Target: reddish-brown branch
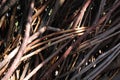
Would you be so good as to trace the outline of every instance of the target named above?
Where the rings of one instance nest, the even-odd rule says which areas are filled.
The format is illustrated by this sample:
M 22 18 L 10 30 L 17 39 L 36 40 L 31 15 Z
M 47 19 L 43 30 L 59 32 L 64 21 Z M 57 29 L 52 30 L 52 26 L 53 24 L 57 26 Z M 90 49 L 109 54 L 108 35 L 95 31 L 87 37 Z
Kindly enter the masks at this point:
M 83 39 L 86 38 L 86 37 L 89 33 L 94 31 L 95 30 L 97 26 L 93 26 L 95 27 L 91 27 L 88 29 L 86 31 L 83 35 L 79 37 L 77 41 L 70 46 L 69 47 L 60 59 L 48 70 L 42 78 L 42 80 L 46 80 L 45 79 L 50 77 L 48 76 L 52 73 L 51 72 L 55 70 L 58 64 L 60 64 L 65 58 L 66 60 L 66 58 L 70 53 L 72 50 L 73 49 L 80 44 Z M 105 16 L 101 18 L 97 25 L 101 24 L 102 23 L 103 23 L 106 18 L 106 16 Z
M 33 20 L 43 12 L 47 6 L 51 1 L 52 0 L 50 0 L 46 2 L 37 12 L 33 15 L 32 20 Z
M 83 17 L 87 8 L 90 4 L 92 0 L 87 0 L 85 4 L 79 13 L 77 20 L 74 22 L 73 27 L 74 28 L 78 26 L 78 23 L 80 26 L 83 19 Z
M 32 20 L 32 15 L 33 11 L 32 13 L 34 6 L 34 0 L 32 0 L 30 4 L 30 9 L 28 15 L 27 23 L 26 26 L 25 35 L 23 41 L 23 42 L 17 55 L 12 65 L 9 69 L 8 71 L 2 79 L 3 80 L 8 80 L 13 73 L 16 69 L 17 68 L 21 58 L 28 43 L 28 40 L 30 32 L 30 27 Z
M 39 69 L 47 63 L 48 63 L 49 59 L 50 60 L 60 52 L 71 40 L 68 41 L 68 42 L 61 46 L 58 50 L 45 60 L 41 63 L 28 75 L 23 79 L 26 80 L 27 80 L 31 78 Z

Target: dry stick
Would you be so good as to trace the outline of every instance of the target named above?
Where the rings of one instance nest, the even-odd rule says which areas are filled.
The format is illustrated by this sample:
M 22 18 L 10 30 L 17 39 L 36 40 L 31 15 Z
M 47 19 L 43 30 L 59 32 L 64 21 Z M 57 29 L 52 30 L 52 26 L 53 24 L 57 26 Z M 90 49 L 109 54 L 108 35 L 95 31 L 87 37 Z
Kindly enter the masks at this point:
M 98 25 L 102 23 L 103 23 L 103 22 L 106 18 L 107 16 L 105 14 L 105 16 L 101 18 L 96 26 L 92 27 L 85 31 L 87 32 L 80 37 L 79 38 L 76 42 L 69 47 L 64 54 L 58 61 L 58 62 L 55 63 L 48 71 L 43 77 L 42 79 L 44 80 L 46 77 L 47 76 L 55 69 L 57 65 L 61 63 L 68 55 L 73 48 L 73 46 L 75 46 L 83 40 L 89 33 L 90 32 L 94 30 L 95 30 L 95 29 L 97 26 Z
M 64 68 L 69 65 L 66 65 L 66 63 L 67 59 L 65 59 L 62 63 L 59 70 L 58 69 L 58 74 L 54 80 L 58 80 L 58 78 L 57 78 L 62 72 L 63 71 L 67 68 Z M 67 79 L 66 78 L 66 80 L 67 80 Z
M 96 40 L 94 41 L 96 45 L 98 42 L 102 42 L 106 40 L 119 34 L 120 34 L 120 31 L 117 32 L 109 36 L 102 39 L 103 40 L 98 40 L 96 43 Z M 79 68 L 79 67 L 80 66 L 76 67 Z
M 113 32 L 119 29 L 120 29 L 120 23 L 118 24 L 112 28 L 99 35 L 94 38 L 96 39 L 100 39 L 104 38 L 109 35 L 111 34 L 111 36 Z M 92 42 L 93 42 L 93 41 L 92 40 Z
M 108 56 L 110 52 L 114 51 L 116 48 L 116 47 L 112 49 L 107 52 L 104 53 L 97 58 L 95 62 L 94 60 L 94 62 L 90 64 L 79 72 L 78 74 L 72 77 L 73 79 L 79 76 L 80 76 L 87 71 L 92 67 L 95 65 L 93 64 L 97 64 L 101 61 L 106 57 Z M 74 68 L 70 71 L 60 76 L 61 77 L 65 77 L 63 76 L 67 75 L 76 70 L 80 68 L 76 67 Z
M 107 14 L 106 17 L 108 16 L 108 18 L 110 14 L 120 5 L 120 0 L 119 3 L 118 3 L 114 6 L 113 7 Z M 104 19 L 102 21 L 102 18 L 100 22 L 99 20 L 99 25 Z M 120 20 L 119 19 L 115 21 L 114 25 L 116 22 L 116 21 Z M 105 18 L 105 17 L 104 16 L 104 18 Z M 107 18 L 107 20 L 108 20 L 108 19 Z M 96 26 L 97 26 L 97 25 L 96 24 Z
M 118 79 L 117 76 L 119 75 L 120 77 L 119 73 L 120 69 L 119 68 L 117 69 L 116 70 L 113 75 L 112 74 L 109 78 L 109 80 L 116 80 L 114 78 Z M 99 79 L 98 77 L 96 80 Z
M 115 46 L 118 46 L 118 48 L 105 61 L 103 61 L 104 62 L 88 75 L 84 78 L 85 80 L 93 80 L 99 73 L 102 72 L 119 54 L 120 53 L 120 43 Z M 92 76 L 92 75 L 94 75 Z M 118 45 L 119 45 L 119 46 Z
M 118 56 L 108 67 L 104 69 L 105 70 L 101 72 L 104 73 L 107 71 L 110 71 L 115 69 L 120 68 L 120 62 L 119 64 L 120 58 L 120 56 Z M 118 35 L 119 37 L 120 40 L 120 35 Z M 113 41 L 113 43 L 114 43 L 114 42 Z M 113 45 L 112 44 L 112 46 L 113 46 Z
M 104 39 L 99 41 L 97 38 L 98 42 L 100 42 L 110 38 L 119 34 L 120 34 L 120 31 L 117 32 L 105 38 L 102 38 Z M 65 74 L 60 77 L 67 75 L 67 74 L 71 73 L 71 71 L 68 73 L 68 72 Z M 96 45 L 97 44 L 96 41 L 97 40 L 93 41 L 94 44 L 94 41 Z M 75 67 L 72 71 L 73 72 L 75 69 Z M 78 67 L 77 67 L 78 69 L 80 68 Z M 113 31 L 115 31 L 114 29 Z M 86 68 L 85 70 L 87 70 Z M 111 52 L 111 51 L 110 50 L 110 52 Z M 105 56 L 104 55 L 104 57 L 105 57 Z M 81 73 L 82 75 L 82 72 Z
M 77 34 L 73 35 L 57 40 L 58 41 L 55 41 L 49 45 L 49 44 L 42 47 L 43 48 L 38 49 L 35 51 L 27 55 L 23 56 L 21 60 L 27 59 L 28 58 L 36 54 L 38 54 L 38 52 L 40 52 L 48 47 L 49 47 L 56 44 L 60 42 L 74 37 L 80 35 L 82 35 L 82 33 Z M 35 47 L 34 46 L 34 48 L 35 48 Z M 29 51 L 29 50 L 28 49 L 28 51 Z
M 119 31 L 107 37 L 105 36 L 105 37 L 104 36 L 102 40 L 101 39 L 99 40 L 99 39 L 96 39 L 91 42 L 88 42 L 88 44 L 86 46 L 84 46 L 86 48 L 86 47 L 88 48 L 95 45 L 95 44 L 100 43 L 112 37 L 117 35 L 120 34 L 120 31 Z M 72 72 L 80 68 L 79 67 L 80 65 L 77 66 L 78 66 L 72 69 L 71 71 L 67 72 L 59 77 L 60 78 L 60 77 L 64 77 L 66 75 L 70 74 Z M 109 50 L 109 52 L 104 53 L 104 57 L 105 57 L 105 55 L 107 56 L 109 52 L 114 51 L 113 49 L 115 49 L 116 47 L 110 50 Z M 80 72 L 80 74 L 84 73 L 84 71 L 83 72 Z M 85 69 L 85 71 L 87 71 L 87 69 Z M 98 59 L 100 58 L 101 59 L 101 57 L 99 57 Z M 82 47 L 78 49 L 81 49 Z M 98 64 L 95 62 L 95 64 Z M 91 44 L 89 44 L 89 43 L 91 43 Z M 76 51 L 79 52 L 79 51 Z M 104 35 L 104 34 L 103 34 Z M 84 44 L 83 44 L 84 45 Z M 89 45 L 90 45 L 90 46 Z M 101 56 L 102 56 L 102 55 Z M 92 67 L 92 66 L 91 66 Z M 90 67 L 89 67 L 90 68 Z M 84 69 L 83 69 L 84 70 Z
M 113 10 L 114 12 L 116 8 L 120 6 L 120 0 L 118 3 L 114 3 L 113 7 L 110 11 L 109 14 L 113 12 Z
M 33 20 L 43 12 L 47 6 L 52 0 L 48 0 L 36 13 L 32 16 L 32 20 Z
M 108 16 L 113 12 L 112 10 L 111 13 L 110 11 Z M 112 9 L 115 10 L 115 8 Z M 92 80 L 94 78 L 90 79 Z M 108 21 L 108 18 L 107 19 Z M 119 24 L 118 23 L 118 25 L 119 25 Z M 114 31 L 114 30 L 113 29 L 113 31 Z M 74 79 L 74 78 L 73 77 L 73 79 Z
M 120 31 L 113 34 L 107 37 L 106 36 L 110 34 L 116 30 L 117 29 L 119 29 L 120 25 L 119 27 L 120 24 L 117 25 L 117 26 L 112 29 L 111 29 L 107 31 L 103 34 L 99 35 L 99 37 L 94 39 L 94 40 L 90 42 L 86 41 L 88 42 L 83 44 L 84 45 L 86 46 L 81 46 L 79 49 L 83 48 L 84 47 L 89 48 L 87 47 L 94 46 L 96 44 L 108 39 L 114 36 L 119 34 L 120 32 Z M 48 47 L 49 47 L 57 43 L 67 39 L 72 37 L 67 37 L 69 38 L 65 37 L 67 38 L 63 38 L 60 40 L 56 41 L 52 43 L 50 44 L 52 45 L 47 45 L 29 54 L 22 57 L 21 60 L 27 59 L 28 58 L 36 54 L 39 54 L 37 53 L 47 48 Z M 86 44 L 87 45 L 85 45 L 85 44 Z
M 68 56 L 73 48 L 75 48 L 75 46 L 79 44 L 91 31 L 95 30 L 97 26 L 93 26 L 95 27 L 90 27 L 87 31 L 86 29 L 86 33 L 85 33 L 80 37 L 79 37 L 77 41 L 70 46 L 59 60 L 50 68 L 42 78 L 43 80 L 47 78 L 45 77 L 49 77 L 49 73 L 50 75 L 51 73 L 57 66 L 59 64 Z M 101 24 L 106 18 L 106 16 L 105 16 L 101 18 L 98 24 Z
M 46 45 L 41 48 L 40 48 L 29 54 L 22 57 L 21 60 L 27 59 L 28 58 L 36 54 L 37 54 L 43 50 L 44 50 L 49 47 L 54 45 L 65 40 L 70 39 L 74 37 L 80 35 L 78 34 L 76 35 L 74 35 L 63 38 L 59 40 L 52 42 L 54 43 L 48 44 Z M 80 34 L 81 34 L 81 33 L 80 32 Z
M 35 33 L 38 29 L 39 27 L 39 25 L 41 21 L 40 17 L 38 17 L 38 21 L 33 32 Z
M 66 59 L 68 55 L 69 55 L 71 51 L 77 44 L 83 40 L 83 38 L 85 38 L 88 34 L 89 33 L 85 33 L 84 35 L 80 37 L 77 41 L 70 46 L 69 47 L 60 59 L 49 69 L 41 79 L 44 80 L 47 78 L 49 78 L 49 76 L 52 72 L 52 71 L 56 69 L 57 65 L 61 63 L 64 59 Z
M 8 66 L 9 62 L 1 69 L 0 70 L 0 76 L 3 75 L 6 70 Z
M 77 54 L 78 56 L 77 55 L 73 63 L 71 63 L 71 68 L 69 65 L 70 69 L 69 71 L 72 71 L 76 64 L 79 57 L 79 54 Z M 68 78 L 69 78 L 70 74 L 69 74 L 65 77 Z M 60 77 L 59 75 L 58 79 Z M 76 51 L 75 53 L 77 53 Z M 74 53 L 73 52 L 73 54 L 74 54 Z
M 77 67 L 80 68 L 78 67 L 82 66 L 82 64 L 86 62 L 91 54 L 92 54 L 95 49 L 99 46 L 101 42 L 100 43 L 93 47 L 92 49 L 86 56 L 79 64 Z M 93 24 L 94 25 L 97 23 L 100 16 L 100 14 L 102 10 L 101 11 L 102 8 L 101 7 L 104 7 L 102 6 L 101 5 L 100 8 L 98 14 Z M 104 2 L 102 2 L 106 0 L 102 0 L 101 3 L 101 4 L 105 3 Z M 79 48 L 79 50 L 80 50 L 80 49 Z
M 109 19 L 111 14 L 112 14 L 113 10 L 114 12 L 116 8 L 120 6 L 120 0 L 118 3 L 114 4 L 111 10 L 107 13 L 106 17 L 107 17 L 105 22 L 103 26 L 105 26 L 105 25 Z
M 120 46 L 120 44 L 114 47 L 108 51 L 99 56 L 94 62 L 90 64 L 79 72 L 77 75 L 73 76 L 71 80 L 73 80 L 87 71 L 96 64 L 98 64 L 100 62 L 109 55 L 110 55 L 110 53 L 115 51 L 117 48 L 118 47 Z
M 85 42 L 84 44 L 81 44 L 81 47 L 78 48 L 82 50 L 78 51 L 79 52 L 93 46 L 106 40 L 110 38 L 119 34 L 120 34 L 120 31 L 119 31 L 115 33 L 110 35 L 111 36 L 105 37 L 102 38 L 104 39 L 96 39 L 92 41 Z M 84 46 L 82 46 L 82 45 L 83 45 Z M 83 48 L 85 49 L 82 49 Z
M 21 36 L 20 35 L 17 35 L 17 37 L 15 38 L 15 40 L 13 40 L 11 44 L 5 50 L 4 52 L 3 55 L 5 55 L 9 53 L 8 57 L 11 53 L 13 51 L 13 49 L 15 50 L 17 47 L 19 47 L 19 46 L 17 46 L 19 44 L 18 42 L 19 42 Z M 11 57 L 11 60 L 15 56 Z M 15 53 L 16 56 L 16 53 L 19 51 L 17 50 L 17 52 Z M 16 47 L 16 48 L 15 47 Z M 15 48 L 15 49 L 14 49 Z M 11 50 L 12 50 L 12 51 Z M 10 51 L 11 51 L 11 52 Z
M 65 71 L 67 69 L 65 67 L 69 66 L 68 65 L 68 59 L 65 59 L 60 66 L 60 68 L 58 72 L 58 75 L 62 73 L 62 71 Z
M 31 36 L 30 37 L 28 40 L 29 44 L 30 43 L 35 39 L 41 34 L 42 34 L 46 31 L 47 27 L 45 26 L 46 27 L 42 27 L 39 31 L 35 33 Z
M 19 47 L 16 47 L 5 59 L 1 62 L 0 63 L 0 69 L 4 67 L 12 58 L 16 55 L 19 49 Z
M 40 42 L 37 44 L 32 46 L 28 45 L 27 51 L 31 50 L 32 49 L 47 43 L 49 42 L 53 42 L 53 41 L 62 39 L 62 38 L 66 37 L 66 38 L 71 36 L 82 35 L 84 31 L 85 30 L 81 31 L 83 30 L 79 31 L 77 31 L 66 34 L 59 36 L 51 39 L 45 40 L 47 41 Z M 81 33 L 81 34 L 80 35 L 80 33 Z
M 13 57 L 8 58 L 8 60 L 7 60 L 8 61 L 8 60 L 11 60 L 15 56 L 15 54 L 13 55 L 13 53 L 9 53 L 13 55 Z M 2 63 L 0 63 L 1 64 L 3 65 L 2 67 L 7 63 L 4 62 L 5 60 Z M 51 34 L 44 37 L 49 37 L 52 36 Z M 63 32 L 67 32 L 72 30 L 63 31 Z M 81 30 L 86 28 L 81 28 Z M 77 31 L 77 29 L 74 29 L 75 31 Z M 14 50 L 17 51 L 19 48 L 17 48 L 17 50 Z M 41 32 L 42 30 L 41 30 L 40 33 L 43 33 Z M 13 51 L 14 53 L 17 53 Z M 9 56 L 11 56 L 10 54 Z M 22 58 L 23 61 L 23 58 Z M 3 64 L 4 63 L 4 65 Z M 79 29 L 78 30 L 79 30 Z M 25 57 L 25 56 L 24 56 Z M 1 66 L 0 67 L 1 67 Z
M 36 25 L 36 20 L 37 22 L 38 25 L 39 21 L 40 20 L 37 21 L 37 19 L 40 17 L 36 17 L 34 20 L 33 19 L 31 24 L 32 26 L 31 30 L 33 30 L 30 32 L 34 33 L 33 26 L 34 25 Z M 35 13 L 38 11 L 36 10 L 38 9 L 34 8 Z
M 26 64 L 23 71 L 21 76 L 20 79 L 21 80 L 23 80 L 26 74 L 29 67 L 29 62 L 27 63 Z
M 32 21 L 31 25 L 35 25 L 34 24 L 39 16 L 37 17 L 33 20 Z M 38 9 L 34 8 L 35 13 L 38 11 L 36 10 Z
M 1 29 L 3 24 L 4 24 L 6 17 L 7 16 L 2 16 L 0 19 L 0 27 Z
M 34 34 L 37 30 L 41 21 L 41 18 L 40 17 L 37 17 L 33 20 L 31 25 L 33 25 L 36 24 L 35 29 L 34 30 L 32 29 Z M 37 9 L 36 8 L 34 8 L 34 11 L 37 12 Z M 35 23 L 37 21 L 37 24 Z M 38 20 L 38 21 L 37 20 Z
M 8 80 L 13 73 L 16 69 L 17 68 L 21 58 L 28 43 L 28 40 L 30 31 L 30 27 L 32 20 L 31 15 L 32 17 L 32 13 L 34 6 L 34 0 L 32 0 L 30 4 L 30 9 L 29 10 L 27 22 L 26 26 L 25 35 L 23 41 L 23 42 L 17 55 L 15 59 L 14 60 L 14 61 L 12 65 L 9 69 L 5 76 L 1 79 L 3 80 Z
M 120 23 L 118 24 L 112 28 L 104 32 L 105 32 L 93 38 L 96 39 L 96 40 L 91 41 L 89 44 L 92 44 L 93 45 L 97 40 L 99 40 L 99 39 L 104 39 L 107 38 L 106 36 L 110 37 L 108 35 L 110 35 L 111 36 L 114 35 L 116 33 L 112 34 L 115 30 L 118 30 L 120 28 Z M 80 47 L 77 49 L 80 50 L 82 46 L 80 45 Z M 82 44 L 83 45 L 84 43 Z M 116 32 L 117 33 L 117 32 Z M 119 33 L 119 32 L 118 32 Z M 111 34 L 111 35 L 110 34 Z M 89 41 L 88 41 L 89 42 Z M 87 46 L 86 46 L 87 47 Z
M 98 69 L 98 70 L 96 69 L 96 71 L 98 71 L 98 72 L 94 72 L 95 75 L 94 75 L 90 77 L 90 80 L 93 80 L 98 74 L 100 74 L 106 67 L 109 66 L 110 63 L 112 63 L 113 60 L 120 54 L 120 49 L 116 52 L 115 56 L 112 56 L 112 55 L 110 56 L 111 59 L 110 59 L 108 61 L 106 60 L 106 63 L 105 62 L 103 66 L 102 65 L 100 66 L 101 67 L 101 69 Z M 104 66 L 104 65 L 106 65 Z M 120 47 L 120 46 L 119 46 Z M 113 53 L 114 54 L 114 53 Z M 101 66 L 102 66 L 102 67 Z
M 104 38 L 101 42 L 101 39 L 99 42 L 99 44 L 98 44 L 92 48 L 92 49 L 86 56 L 80 63 L 77 67 L 78 69 L 81 65 L 82 67 L 82 64 L 86 62 L 91 54 L 94 52 L 92 51 L 96 51 L 95 50 L 102 42 L 103 41 L 107 39 Z M 109 38 L 108 36 L 107 38 Z M 119 33 L 118 32 L 118 34 L 119 34 Z M 116 35 L 116 34 L 115 33 L 115 35 Z M 111 36 L 112 36 L 112 35 L 111 34 Z M 95 44 L 96 44 L 96 43 L 95 42 Z
M 85 4 L 82 8 L 82 9 L 79 13 L 77 20 L 77 22 L 76 20 L 73 24 L 73 28 L 77 27 L 79 23 L 80 26 L 83 19 L 83 17 L 87 8 L 90 4 L 92 0 L 87 0 Z
M 99 43 L 100 43 L 112 37 L 117 35 L 120 34 L 120 31 L 117 32 L 112 34 L 112 32 L 111 33 L 109 33 L 109 31 L 112 31 L 110 30 L 108 31 L 108 32 L 106 32 L 107 34 L 101 34 L 101 36 L 91 41 L 87 41 L 86 42 L 80 45 L 79 50 L 76 51 L 80 52 L 81 50 L 84 50 L 82 48 L 86 49 Z M 80 67 L 80 65 L 82 64 L 82 62 L 79 64 L 79 67 Z M 107 35 L 110 35 L 107 37 Z M 119 29 L 119 28 L 116 28 Z M 115 30 L 112 30 L 115 31 Z M 84 45 L 82 46 L 82 45 Z M 110 34 L 111 34 L 111 35 Z M 80 50 L 80 51 L 79 50 Z
M 108 25 L 108 26 L 112 26 L 112 25 L 118 18 L 119 20 L 119 15 L 117 18 L 116 16 L 120 13 L 119 9 L 118 11 L 115 12 L 113 16 L 112 14 L 110 17 L 111 20 L 115 18 L 116 17 L 116 19 L 115 19 L 113 23 L 113 21 L 109 24 Z M 112 23 L 112 24 L 111 25 L 111 23 Z
M 82 66 L 82 64 L 86 62 L 91 54 L 94 53 L 92 52 L 96 50 L 95 49 L 99 46 L 101 42 L 100 43 L 93 47 L 91 51 L 90 49 L 90 51 L 86 56 L 79 64 L 77 67 L 80 68 L 78 67 Z M 97 22 L 93 23 L 96 24 L 96 23 Z M 80 50 L 79 47 L 78 49 Z
M 1 62 L 0 63 L 0 69 L 4 67 L 8 61 L 9 61 L 16 55 L 18 51 L 20 46 L 17 47 L 13 50 L 12 50 L 8 56 Z M 15 42 L 16 42 L 16 41 L 15 40 Z
M 81 66 L 88 60 L 90 56 L 96 49 L 100 44 L 100 43 L 102 43 L 101 41 L 99 44 L 95 45 L 92 49 L 92 51 L 91 49 L 89 53 L 88 51 L 88 53 L 85 57 L 79 64 L 77 67 L 79 68 Z
M 70 40 L 62 46 L 54 53 L 44 61 L 37 66 L 33 71 L 24 78 L 24 80 L 28 80 L 29 79 L 42 67 L 50 60 L 62 50 L 71 40 Z
M 94 22 L 93 25 L 97 24 L 98 21 L 100 17 L 101 13 L 103 13 L 104 8 L 106 1 L 107 0 L 101 0 L 101 1 L 100 5 L 99 10 L 96 17 Z
M 101 0 L 101 1 L 98 13 L 93 24 L 93 25 L 97 24 L 98 21 L 100 17 L 101 13 L 103 13 L 104 8 L 106 1 L 107 0 Z
M 85 14 L 83 22 L 82 20 L 83 24 L 82 22 L 81 26 L 84 25 L 85 25 L 86 21 L 88 21 L 88 25 L 89 27 L 92 19 L 91 14 L 92 10 L 91 12 L 92 5 L 91 4 L 88 8 L 86 13 Z M 88 20 L 88 18 L 89 18 L 89 19 Z
M 62 31 L 53 33 L 45 36 L 41 38 L 34 41 L 33 40 L 37 38 L 41 33 L 45 32 L 45 30 L 49 27 L 44 26 L 46 27 L 41 28 L 38 32 L 34 33 L 29 39 L 30 40 L 28 40 L 30 44 L 28 45 L 31 46 L 39 42 L 44 39 L 54 36 L 56 36 L 62 34 L 69 33 L 75 31 L 83 30 L 88 29 L 84 27 L 78 28 L 67 30 Z M 31 42 L 33 43 L 30 43 Z

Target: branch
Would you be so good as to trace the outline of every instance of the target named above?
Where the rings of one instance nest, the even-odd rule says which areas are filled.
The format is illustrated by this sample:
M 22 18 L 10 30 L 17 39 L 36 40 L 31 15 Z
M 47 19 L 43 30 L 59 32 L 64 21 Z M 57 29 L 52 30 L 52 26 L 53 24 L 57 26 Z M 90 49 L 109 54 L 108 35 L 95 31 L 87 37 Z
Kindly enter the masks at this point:
M 9 69 L 5 76 L 1 79 L 4 80 L 8 80 L 13 73 L 16 69 L 17 68 L 21 58 L 23 55 L 25 49 L 28 43 L 28 40 L 30 32 L 30 27 L 32 20 L 32 15 L 33 11 L 32 13 L 34 6 L 34 0 L 32 0 L 30 4 L 30 9 L 29 10 L 27 22 L 25 31 L 25 35 L 23 41 L 23 42 L 17 55 L 12 65 Z

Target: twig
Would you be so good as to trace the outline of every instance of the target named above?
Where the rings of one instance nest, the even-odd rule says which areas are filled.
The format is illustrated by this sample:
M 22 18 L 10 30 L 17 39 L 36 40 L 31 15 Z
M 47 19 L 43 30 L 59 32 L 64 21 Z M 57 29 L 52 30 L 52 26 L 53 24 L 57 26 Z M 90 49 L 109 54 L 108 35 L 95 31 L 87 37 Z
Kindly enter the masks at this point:
M 22 57 L 21 60 L 23 60 L 29 58 L 34 55 L 37 54 L 43 50 L 49 47 L 61 42 L 65 40 L 70 39 L 74 37 L 75 37 L 75 35 L 73 36 L 69 36 L 61 39 L 53 42 L 54 43 L 48 44 L 46 45 L 41 48 L 40 48 L 29 54 Z M 76 34 L 76 36 L 77 36 L 77 35 Z
M 31 73 L 24 78 L 24 80 L 27 80 L 31 78 L 39 69 L 43 66 L 56 55 L 67 45 L 70 41 L 69 41 L 62 46 L 54 53 L 44 61 L 37 66 Z
M 33 15 L 32 20 L 33 20 L 42 13 L 47 6 L 51 1 L 52 0 L 48 0 L 37 12 Z
M 120 53 L 120 44 L 117 45 L 115 45 L 119 47 L 106 60 L 104 60 L 104 62 L 99 66 L 96 69 L 90 73 L 91 74 L 86 76 L 84 79 L 86 80 L 87 78 L 88 80 L 93 80 L 100 72 L 103 71 L 119 54 Z M 118 45 L 119 45 L 119 46 Z
M 8 80 L 18 66 L 19 63 L 21 58 L 28 43 L 28 40 L 30 32 L 30 27 L 32 20 L 31 15 L 32 17 L 32 13 L 34 6 L 34 0 L 32 0 L 30 4 L 30 9 L 29 10 L 27 22 L 26 26 L 25 35 L 23 41 L 23 42 L 16 57 L 12 65 L 9 69 L 5 76 L 1 79 L 3 80 Z
M 79 38 L 75 43 L 71 44 L 71 46 L 69 46 L 69 47 L 58 61 L 49 69 L 41 79 L 43 80 L 47 78 L 48 77 L 49 79 L 49 76 L 51 73 L 57 66 L 59 64 L 65 59 L 67 58 L 67 57 L 74 48 L 78 45 L 79 45 L 79 44 L 89 33 L 92 29 L 92 28 L 89 29 L 85 32 L 87 33 L 85 33 L 81 36 Z
M 15 5 L 18 0 L 9 0 L 6 4 L 6 5 L 1 6 L 0 9 L 0 19 L 5 13 L 6 12 L 14 5 Z
M 9 62 L 1 69 L 0 70 L 0 75 L 1 77 L 6 70 L 8 66 Z
M 51 74 L 51 73 L 57 66 L 59 64 L 65 59 L 67 58 L 67 57 L 74 48 L 79 45 L 84 38 L 92 31 L 95 31 L 93 30 L 97 27 L 95 26 L 96 27 L 92 27 L 86 30 L 86 31 L 83 35 L 79 37 L 77 41 L 74 43 L 70 45 L 72 46 L 69 46 L 69 47 L 59 60 L 51 67 L 41 79 L 44 79 L 42 80 L 47 79 L 45 78 L 50 76 L 47 76 Z M 105 17 L 103 17 L 100 21 L 99 23 L 102 23 L 105 19 Z
M 83 17 L 87 8 L 90 4 L 92 0 L 87 0 L 85 4 L 82 8 L 81 11 L 80 11 L 77 19 L 75 23 L 74 21 L 73 28 L 74 28 L 78 26 L 78 23 L 80 26 L 83 19 Z
M 96 64 L 97 64 L 101 61 L 106 57 L 110 54 L 108 53 L 115 51 L 113 50 L 117 50 L 116 49 L 120 44 L 119 44 L 107 52 L 104 53 L 100 56 L 92 63 L 90 64 L 79 72 L 78 74 L 71 78 L 73 79 L 70 80 L 73 80 L 77 77 L 81 75 L 87 71 Z M 102 59 L 101 60 L 101 58 L 102 58 Z
M 0 63 L 0 69 L 4 67 L 12 58 L 16 55 L 19 49 L 19 47 L 16 47 L 5 59 L 1 62 Z
M 47 27 L 45 26 L 46 27 L 42 27 L 39 31 L 35 33 L 31 36 L 30 37 L 28 41 L 30 43 L 35 39 L 41 34 L 45 32 Z
M 89 42 L 86 41 L 85 43 L 90 43 L 92 44 L 86 44 L 88 45 L 84 44 L 80 44 L 79 51 L 77 49 L 77 52 L 79 52 L 88 48 L 92 46 L 93 46 L 98 43 L 102 43 L 103 41 L 108 39 L 119 34 L 120 32 L 120 31 L 117 32 L 111 35 L 110 36 L 110 33 L 108 37 L 106 37 L 103 32 L 104 37 L 102 36 L 97 38 L 99 38 L 98 40 L 96 37 L 94 41 L 93 39 Z M 83 59 L 79 65 L 71 70 L 72 71 L 67 72 L 60 76 L 61 77 L 62 77 L 69 74 L 77 69 L 79 69 L 81 65 L 82 65 L 85 60 Z M 89 55 L 88 53 L 88 56 L 87 54 L 85 59 L 87 59 Z M 119 25 L 117 25 L 116 28 L 117 31 Z M 112 52 L 110 51 L 114 49 L 112 49 L 108 51 Z M 116 30 L 110 29 L 114 31 L 113 32 Z M 115 46 L 114 50 L 116 48 Z M 82 72 L 79 73 L 82 74 Z M 81 46 L 84 45 L 86 46 Z M 86 68 L 85 70 L 87 70 Z M 108 32 L 109 32 L 109 31 L 108 30 Z M 104 38 L 101 38 L 102 37 Z M 92 42 L 93 43 L 91 43 L 91 42 Z M 82 49 L 83 48 L 85 49 Z M 104 57 L 105 57 L 105 56 L 104 55 Z
M 59 40 L 64 38 L 68 39 L 66 38 L 74 37 L 78 35 L 82 35 L 84 32 L 84 30 L 79 30 L 81 31 L 70 32 L 72 33 L 67 33 L 63 35 L 50 39 L 46 40 L 47 41 L 40 42 L 37 44 L 32 46 L 30 45 L 29 44 L 27 49 L 29 50 L 37 47 L 50 42 L 52 43 L 54 41 Z
M 50 37 L 55 36 L 62 34 L 64 34 L 67 33 L 65 34 L 75 31 L 73 32 L 77 31 L 75 32 L 79 31 L 83 31 L 87 29 L 87 28 L 84 27 L 72 29 L 60 31 L 58 32 L 52 33 L 41 38 L 34 41 L 33 40 L 37 38 L 40 34 L 44 33 L 48 27 L 44 26 L 44 27 L 39 30 L 39 31 L 35 33 L 31 36 L 30 37 L 28 41 L 30 44 L 28 45 L 32 45 L 37 43 L 40 42 L 40 41 Z M 30 43 L 31 42 L 33 43 Z
M 91 25 L 96 25 L 97 21 L 98 22 L 101 15 L 101 13 L 103 13 L 104 8 L 106 1 L 107 0 L 101 0 L 101 1 L 98 13 L 93 24 Z
M 29 67 L 29 62 L 27 62 L 24 69 L 20 78 L 20 80 L 23 80 L 26 74 Z

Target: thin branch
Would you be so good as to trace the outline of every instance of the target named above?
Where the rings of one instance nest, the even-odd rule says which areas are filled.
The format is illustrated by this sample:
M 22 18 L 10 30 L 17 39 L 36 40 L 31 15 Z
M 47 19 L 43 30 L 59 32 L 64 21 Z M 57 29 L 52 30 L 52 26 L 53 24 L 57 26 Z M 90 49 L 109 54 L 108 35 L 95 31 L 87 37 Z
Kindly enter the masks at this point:
M 56 55 L 67 45 L 70 41 L 69 41 L 62 46 L 54 53 L 49 57 L 41 63 L 29 74 L 23 79 L 26 80 L 27 80 L 31 78 L 39 69 L 43 66 Z
M 86 10 L 90 4 L 92 0 L 87 0 L 84 6 L 82 7 L 81 11 L 80 11 L 76 21 L 74 22 L 73 27 L 74 28 L 78 26 L 78 23 L 80 26 L 83 19 L 83 15 L 84 16 Z
M 32 13 L 34 6 L 34 0 L 32 0 L 30 4 L 30 9 L 29 10 L 27 22 L 26 26 L 25 35 L 23 41 L 23 42 L 17 55 L 12 65 L 9 69 L 8 71 L 2 79 L 3 80 L 8 80 L 13 73 L 16 69 L 17 68 L 21 58 L 28 43 L 28 40 L 30 32 L 30 27 L 32 20 L 32 15 L 33 11 Z

